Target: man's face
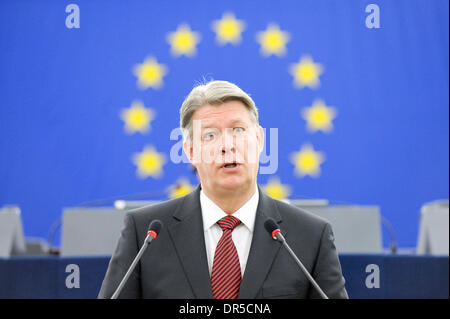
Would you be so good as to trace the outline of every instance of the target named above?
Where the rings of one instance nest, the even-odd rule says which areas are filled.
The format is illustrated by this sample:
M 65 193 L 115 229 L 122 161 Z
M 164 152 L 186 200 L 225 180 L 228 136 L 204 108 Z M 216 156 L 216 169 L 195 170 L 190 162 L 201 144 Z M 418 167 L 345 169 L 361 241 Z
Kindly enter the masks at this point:
M 204 190 L 208 193 L 219 195 L 224 192 L 234 191 L 238 192 L 246 190 L 255 185 L 259 165 L 259 156 L 263 148 L 264 139 L 263 134 L 263 129 L 252 121 L 250 113 L 243 103 L 239 101 L 230 101 L 218 106 L 207 105 L 200 108 L 195 111 L 192 118 L 193 135 L 192 140 L 193 145 L 184 144 L 184 149 L 191 162 L 196 168 Z

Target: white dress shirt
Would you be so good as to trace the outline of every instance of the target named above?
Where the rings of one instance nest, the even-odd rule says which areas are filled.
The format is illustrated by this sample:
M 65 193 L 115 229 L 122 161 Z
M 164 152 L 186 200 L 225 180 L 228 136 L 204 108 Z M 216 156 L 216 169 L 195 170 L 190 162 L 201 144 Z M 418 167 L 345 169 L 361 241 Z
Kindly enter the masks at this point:
M 241 208 L 231 215 L 241 220 L 241 224 L 236 227 L 232 232 L 232 239 L 235 245 L 239 258 L 241 269 L 241 274 L 243 277 L 248 257 L 252 239 L 256 213 L 259 200 L 259 193 L 257 188 L 254 194 Z M 217 245 L 222 235 L 223 231 L 217 223 L 219 220 L 227 215 L 219 206 L 217 206 L 201 189 L 200 194 L 200 199 L 202 214 L 206 249 L 210 276 L 211 275 L 215 251 Z

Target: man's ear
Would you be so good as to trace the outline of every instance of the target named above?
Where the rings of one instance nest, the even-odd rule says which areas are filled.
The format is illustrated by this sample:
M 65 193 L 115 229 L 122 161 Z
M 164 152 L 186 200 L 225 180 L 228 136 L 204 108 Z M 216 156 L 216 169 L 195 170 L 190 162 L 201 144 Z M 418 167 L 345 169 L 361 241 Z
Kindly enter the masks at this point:
M 183 149 L 187 157 L 192 164 L 193 162 L 193 148 L 192 143 L 189 142 L 185 140 L 183 144 Z
M 264 129 L 259 125 L 257 125 L 257 137 L 259 154 L 261 154 L 262 151 L 264 147 Z

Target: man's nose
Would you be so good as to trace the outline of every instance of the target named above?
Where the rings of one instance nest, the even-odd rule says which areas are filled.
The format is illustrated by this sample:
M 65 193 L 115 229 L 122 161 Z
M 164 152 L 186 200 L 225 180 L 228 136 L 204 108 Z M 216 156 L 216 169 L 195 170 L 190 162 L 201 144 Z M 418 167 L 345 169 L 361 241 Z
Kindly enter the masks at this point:
M 222 154 L 224 155 L 228 153 L 235 153 L 235 149 L 233 145 L 232 147 L 228 148 L 224 147 L 222 147 Z
M 233 132 L 228 132 L 226 131 L 222 136 L 221 150 L 222 154 L 233 153 L 235 152 L 235 144 L 234 137 L 232 133 Z
M 235 147 L 233 143 L 222 143 L 221 150 L 221 151 L 223 155 L 230 153 L 235 153 Z

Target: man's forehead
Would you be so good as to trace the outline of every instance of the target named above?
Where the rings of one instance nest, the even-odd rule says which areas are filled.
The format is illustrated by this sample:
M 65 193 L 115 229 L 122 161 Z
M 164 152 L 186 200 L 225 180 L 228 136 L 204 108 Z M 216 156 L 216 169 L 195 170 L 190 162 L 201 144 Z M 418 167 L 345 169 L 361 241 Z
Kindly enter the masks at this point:
M 217 120 L 215 119 L 208 118 L 201 120 L 197 120 L 201 125 L 202 128 L 215 127 L 219 126 L 230 127 L 230 128 L 237 124 L 247 126 L 249 122 L 245 119 L 240 118 L 226 119 Z
M 231 125 L 239 122 L 246 123 L 250 122 L 251 118 L 250 113 L 246 106 L 239 101 L 232 101 L 219 105 L 206 105 L 201 107 L 194 112 L 193 116 L 193 120 L 201 121 L 202 126 L 207 126 L 221 124 L 226 124 Z

